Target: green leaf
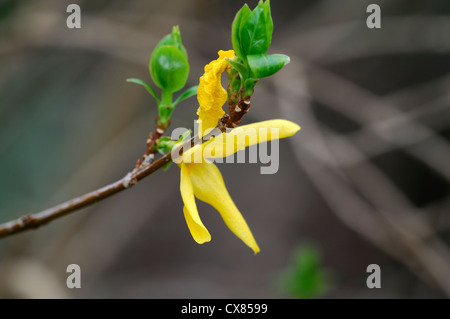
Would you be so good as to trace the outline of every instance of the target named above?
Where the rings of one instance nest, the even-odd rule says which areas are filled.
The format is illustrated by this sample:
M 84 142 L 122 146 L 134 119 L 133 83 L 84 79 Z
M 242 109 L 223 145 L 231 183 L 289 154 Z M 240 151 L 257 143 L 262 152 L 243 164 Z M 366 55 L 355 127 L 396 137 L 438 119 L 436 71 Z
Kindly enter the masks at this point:
M 193 86 L 182 93 L 172 104 L 173 108 L 174 107 L 180 102 L 184 100 L 197 94 L 198 86 Z
M 273 24 L 270 14 L 270 7 L 261 1 L 260 1 L 257 6 L 246 19 L 246 20 L 241 23 L 240 30 L 240 35 L 241 47 L 244 55 L 250 55 L 266 53 L 271 43 Z
M 227 59 L 227 60 L 232 67 L 241 75 L 241 78 L 245 78 L 247 77 L 249 72 L 248 71 L 247 67 L 243 64 L 239 62 L 229 59 Z
M 251 14 L 251 10 L 249 8 L 247 4 L 245 4 L 239 11 L 236 15 L 234 20 L 232 24 L 232 44 L 236 55 L 243 61 L 245 60 L 245 57 L 241 49 L 240 29 L 242 22 L 246 20 L 247 17 Z
M 271 15 L 270 1 L 268 0 L 264 3 L 264 12 L 266 28 L 266 36 L 268 40 L 269 38 L 269 47 L 271 42 L 273 31 L 273 21 Z
M 278 72 L 282 67 L 290 62 L 290 58 L 288 56 L 280 54 L 267 55 L 265 54 L 261 54 L 257 55 L 251 55 L 247 56 L 248 62 L 249 68 L 250 66 L 252 76 L 259 79 L 261 78 L 268 77 Z
M 291 269 L 283 278 L 284 288 L 287 293 L 296 298 L 314 298 L 321 295 L 330 289 L 331 285 L 331 279 L 328 273 L 322 269 L 320 257 L 318 250 L 313 247 L 303 247 L 296 252 L 294 263 Z
M 175 92 L 181 89 L 185 84 L 187 80 L 189 72 L 189 65 L 186 56 L 177 48 L 175 46 L 161 45 L 154 50 L 150 60 L 150 71 L 152 78 L 156 85 L 162 89 L 172 92 Z
M 148 84 L 142 80 L 135 78 L 130 78 L 126 80 L 128 82 L 138 84 L 144 86 L 147 90 L 155 99 L 158 105 L 160 104 L 160 101 L 154 89 Z

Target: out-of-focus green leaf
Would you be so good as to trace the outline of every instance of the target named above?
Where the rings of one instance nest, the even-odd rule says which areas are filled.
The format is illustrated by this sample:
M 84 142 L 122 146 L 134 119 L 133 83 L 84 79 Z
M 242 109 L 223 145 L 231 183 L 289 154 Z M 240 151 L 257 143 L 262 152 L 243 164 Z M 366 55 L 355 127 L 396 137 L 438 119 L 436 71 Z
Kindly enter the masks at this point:
M 5 19 L 9 17 L 14 10 L 18 7 L 19 1 L 15 0 L 2 0 L 4 1 L 0 1 L 0 22 Z
M 165 155 L 166 154 L 171 151 L 173 147 L 176 143 L 176 141 L 172 141 L 169 137 L 164 136 L 162 137 L 161 137 L 157 146 L 157 148 L 158 152 Z
M 322 268 L 320 264 L 320 259 L 319 252 L 314 247 L 305 247 L 298 250 L 295 256 L 294 263 L 289 271 L 285 275 L 282 280 L 283 287 L 286 292 L 294 298 L 309 299 L 318 297 L 330 289 L 330 281 L 329 276 Z
M 171 151 L 176 144 L 180 142 L 181 142 L 188 137 L 189 137 L 192 132 L 191 130 L 187 130 L 187 131 L 183 133 L 177 141 L 172 140 L 170 137 L 164 136 L 161 137 L 157 146 L 157 150 L 162 154 L 166 154 Z

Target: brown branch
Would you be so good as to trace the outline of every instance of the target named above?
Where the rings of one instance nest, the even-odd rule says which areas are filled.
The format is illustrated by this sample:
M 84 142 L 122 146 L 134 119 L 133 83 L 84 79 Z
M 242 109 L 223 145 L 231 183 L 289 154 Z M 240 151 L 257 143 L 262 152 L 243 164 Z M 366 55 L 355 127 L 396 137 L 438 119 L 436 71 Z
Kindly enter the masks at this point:
M 155 147 L 158 145 L 159 141 L 165 130 L 165 128 L 158 123 L 159 117 L 158 115 L 156 122 L 156 127 L 155 132 L 150 133 L 146 142 L 147 147 L 145 152 L 140 159 L 138 159 L 136 164 L 135 171 L 139 170 L 143 164 L 150 164 L 152 163 L 154 158 L 154 154 L 157 152 Z M 169 119 L 169 123 L 170 125 L 170 121 Z
M 242 87 L 240 97 L 238 100 L 238 93 L 232 91 L 228 99 L 228 102 L 230 114 L 227 121 L 226 126 L 230 128 L 234 128 L 241 123 L 241 119 L 249 110 L 251 102 L 251 96 L 243 96 L 244 89 Z M 229 85 L 228 90 L 232 87 Z
M 153 162 L 151 165 L 141 165 L 139 169 L 135 169 L 123 178 L 113 183 L 65 202 L 32 215 L 27 215 L 15 220 L 0 224 L 0 239 L 9 236 L 31 229 L 37 228 L 50 222 L 94 203 L 102 200 L 131 187 L 139 181 L 158 170 L 166 164 L 172 161 L 172 151 Z M 187 150 L 195 145 L 208 139 L 211 136 L 208 134 L 201 140 L 196 136 L 179 146 L 173 151 L 181 155 L 183 150 Z

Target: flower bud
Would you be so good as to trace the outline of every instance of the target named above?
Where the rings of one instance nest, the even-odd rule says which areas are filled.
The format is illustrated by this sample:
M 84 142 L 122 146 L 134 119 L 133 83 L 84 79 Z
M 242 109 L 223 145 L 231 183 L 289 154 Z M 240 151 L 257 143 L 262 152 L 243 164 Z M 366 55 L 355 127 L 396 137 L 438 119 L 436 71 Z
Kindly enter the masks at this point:
M 186 51 L 181 41 L 181 36 L 178 27 L 174 27 L 172 33 L 163 38 L 154 50 L 151 56 L 149 66 L 151 76 L 155 84 L 163 90 L 169 92 L 175 92 L 183 88 L 187 80 L 189 72 L 189 66 Z

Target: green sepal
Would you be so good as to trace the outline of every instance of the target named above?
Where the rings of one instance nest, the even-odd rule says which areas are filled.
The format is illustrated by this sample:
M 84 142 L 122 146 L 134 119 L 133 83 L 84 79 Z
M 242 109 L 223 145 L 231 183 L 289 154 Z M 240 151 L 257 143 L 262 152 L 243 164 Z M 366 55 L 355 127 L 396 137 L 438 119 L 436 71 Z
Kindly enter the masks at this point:
M 171 137 L 162 136 L 159 140 L 157 147 L 157 151 L 162 154 L 164 155 L 170 152 L 175 144 L 178 142 L 174 141 L 173 141 L 169 138 Z
M 176 144 L 181 142 L 191 135 L 192 131 L 189 129 L 176 141 L 171 140 L 169 137 L 165 137 L 165 136 L 161 137 L 157 148 L 160 153 L 164 155 L 172 151 L 173 147 L 175 147 Z M 169 168 L 172 163 L 172 161 L 170 161 L 162 166 L 162 169 L 165 171 Z M 160 143 L 161 144 L 161 148 L 159 148 Z
M 159 140 L 158 144 L 156 148 L 158 152 L 164 155 L 172 151 L 173 148 L 176 144 L 181 142 L 189 136 L 190 136 L 192 132 L 191 130 L 187 130 L 177 141 L 172 140 L 171 138 L 166 136 L 162 136 Z
M 162 154 L 163 155 L 165 155 L 171 151 L 176 142 L 172 141 L 169 137 L 162 136 L 164 137 L 161 137 L 157 147 L 158 152 Z M 170 161 L 162 166 L 163 171 L 166 171 L 170 166 L 172 162 L 173 161 Z

